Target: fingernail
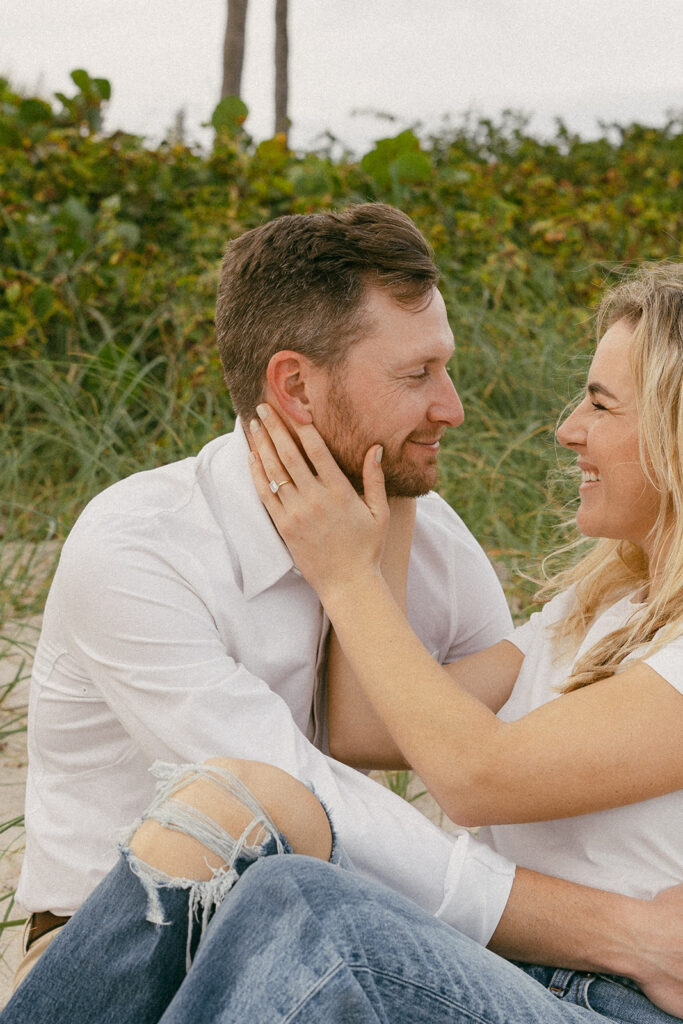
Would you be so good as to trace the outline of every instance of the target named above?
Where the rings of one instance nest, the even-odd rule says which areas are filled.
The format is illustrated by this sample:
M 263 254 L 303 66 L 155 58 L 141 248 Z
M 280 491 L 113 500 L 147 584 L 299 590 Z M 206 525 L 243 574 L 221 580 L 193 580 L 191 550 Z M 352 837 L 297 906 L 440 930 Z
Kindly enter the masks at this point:
M 257 406 L 256 410 L 258 415 L 262 420 L 266 419 L 269 413 L 269 408 L 267 404 L 262 404 Z
M 260 424 L 258 420 L 252 419 L 250 423 L 250 431 L 255 434 L 260 428 Z
M 383 455 L 383 447 L 381 446 L 377 449 L 375 457 L 376 461 L 377 464 L 381 463 Z

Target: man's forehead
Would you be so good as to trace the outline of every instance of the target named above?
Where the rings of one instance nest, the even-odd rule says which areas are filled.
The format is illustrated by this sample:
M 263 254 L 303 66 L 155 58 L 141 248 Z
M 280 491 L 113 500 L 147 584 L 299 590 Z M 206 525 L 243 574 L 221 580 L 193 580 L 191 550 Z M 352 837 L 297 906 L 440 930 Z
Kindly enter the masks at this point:
M 448 321 L 443 298 L 436 287 L 426 295 L 423 301 L 410 305 L 399 302 L 389 293 L 378 288 L 370 288 L 368 292 L 367 299 L 363 307 L 363 318 L 359 341 L 368 343 L 368 348 L 375 342 L 386 345 L 387 350 L 399 359 L 404 358 L 412 362 L 420 358 L 426 360 L 450 358 L 454 351 L 454 337 Z

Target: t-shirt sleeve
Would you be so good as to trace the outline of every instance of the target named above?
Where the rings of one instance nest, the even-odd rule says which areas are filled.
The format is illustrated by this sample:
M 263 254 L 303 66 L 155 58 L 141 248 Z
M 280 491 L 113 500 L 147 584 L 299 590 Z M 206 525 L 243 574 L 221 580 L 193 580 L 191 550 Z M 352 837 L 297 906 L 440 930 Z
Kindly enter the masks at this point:
M 531 648 L 532 644 L 542 625 L 538 620 L 541 618 L 540 613 L 534 613 L 527 622 L 512 630 L 504 639 L 510 642 L 516 647 L 526 656 Z
M 643 662 L 654 670 L 680 693 L 683 693 L 683 636 L 681 636 L 643 660 Z
M 533 613 L 527 621 L 507 634 L 504 638 L 514 645 L 527 657 L 532 647 L 543 632 L 553 627 L 556 623 L 567 615 L 574 599 L 572 590 L 562 592 L 554 597 L 538 612 Z

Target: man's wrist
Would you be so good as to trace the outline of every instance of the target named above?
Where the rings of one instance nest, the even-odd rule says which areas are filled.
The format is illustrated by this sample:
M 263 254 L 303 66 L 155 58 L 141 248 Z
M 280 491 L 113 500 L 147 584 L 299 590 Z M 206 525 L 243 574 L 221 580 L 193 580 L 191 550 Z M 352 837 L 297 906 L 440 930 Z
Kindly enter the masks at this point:
M 643 987 L 647 985 L 653 973 L 659 972 L 662 968 L 662 944 L 666 945 L 666 926 L 651 900 L 624 897 L 623 914 L 621 921 L 623 929 L 623 949 L 619 950 L 610 973 L 621 974 L 633 979 Z
M 626 976 L 638 981 L 642 976 L 643 966 L 641 958 L 644 937 L 650 925 L 649 913 L 650 905 L 648 901 L 618 894 L 612 894 L 611 907 L 603 908 L 608 912 L 602 914 L 602 925 L 597 943 L 592 950 L 592 955 L 595 960 L 593 967 L 606 973 Z
M 518 868 L 511 894 L 502 917 L 489 945 L 492 950 L 510 959 L 587 971 L 598 971 L 637 978 L 647 968 L 639 955 L 643 937 L 652 926 L 647 914 L 648 902 L 583 886 Z

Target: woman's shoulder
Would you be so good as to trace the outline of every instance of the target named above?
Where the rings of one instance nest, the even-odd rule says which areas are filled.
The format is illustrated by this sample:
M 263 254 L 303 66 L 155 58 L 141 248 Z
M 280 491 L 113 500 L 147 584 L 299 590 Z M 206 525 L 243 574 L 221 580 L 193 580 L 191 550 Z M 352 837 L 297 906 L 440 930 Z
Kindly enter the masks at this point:
M 644 657 L 643 662 L 654 670 L 675 688 L 679 692 L 683 694 L 683 628 L 680 633 L 668 639 L 651 654 Z

